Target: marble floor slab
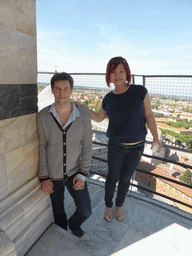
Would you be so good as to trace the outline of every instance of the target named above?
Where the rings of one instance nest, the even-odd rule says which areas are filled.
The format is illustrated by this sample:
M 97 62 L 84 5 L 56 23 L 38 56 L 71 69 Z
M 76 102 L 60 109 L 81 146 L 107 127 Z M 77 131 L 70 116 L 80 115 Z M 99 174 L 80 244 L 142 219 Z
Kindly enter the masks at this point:
M 119 256 L 130 255 L 134 256 L 138 255 L 147 256 L 151 256 L 155 255 L 160 256 L 164 255 L 175 256 L 179 255 L 186 256 L 191 255 L 192 249 L 192 238 L 189 231 L 187 232 L 184 228 L 177 224 L 173 224 L 160 231 L 149 236 L 144 238 L 137 242 L 135 242 L 128 246 L 127 243 L 127 238 L 129 238 L 130 234 L 126 233 L 121 241 L 115 249 L 112 256 Z

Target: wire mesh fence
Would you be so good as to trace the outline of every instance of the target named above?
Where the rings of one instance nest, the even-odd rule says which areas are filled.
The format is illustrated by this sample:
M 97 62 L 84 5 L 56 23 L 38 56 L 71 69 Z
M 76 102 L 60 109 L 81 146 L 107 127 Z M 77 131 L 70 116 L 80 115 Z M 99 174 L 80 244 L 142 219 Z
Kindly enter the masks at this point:
M 132 75 L 132 83 L 136 84 L 140 84 L 146 87 L 149 93 L 153 112 L 155 116 L 158 129 L 159 137 L 163 145 L 162 151 L 159 155 L 151 150 L 152 136 L 148 130 L 147 141 L 142 159 L 135 174 L 132 178 L 132 182 L 131 191 L 144 195 L 160 202 L 163 202 L 176 208 L 181 209 L 185 212 L 192 214 L 192 190 L 190 185 L 186 186 L 187 182 L 179 184 L 181 176 L 186 176 L 186 171 L 190 170 L 189 177 L 192 169 L 192 76 L 146 76 Z M 75 101 L 79 101 L 91 108 L 97 111 L 101 106 L 103 97 L 115 87 L 107 88 L 104 74 L 71 74 L 74 80 L 74 88 L 72 98 Z M 38 101 L 39 110 L 55 101 L 51 92 L 50 84 L 50 80 L 54 73 L 44 72 L 38 72 L 38 86 L 39 90 Z M 107 173 L 107 148 L 104 146 L 93 144 L 93 150 L 92 171 L 97 173 L 99 171 L 104 177 Z M 107 138 L 105 134 L 108 124 L 107 117 L 104 121 L 99 123 L 92 121 L 93 139 L 94 143 L 107 143 Z M 105 159 L 105 161 L 98 160 L 97 157 Z

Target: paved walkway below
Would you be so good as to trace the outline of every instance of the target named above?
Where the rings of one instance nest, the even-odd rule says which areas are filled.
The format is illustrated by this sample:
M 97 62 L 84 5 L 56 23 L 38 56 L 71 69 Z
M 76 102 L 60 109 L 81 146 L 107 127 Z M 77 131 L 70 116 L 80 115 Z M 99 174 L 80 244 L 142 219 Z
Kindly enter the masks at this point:
M 103 217 L 104 207 L 104 187 L 89 183 L 89 189 L 91 197 L 93 212 L 92 216 L 82 225 L 82 229 L 87 233 L 81 238 L 77 238 L 68 231 L 68 232 L 53 224 L 48 229 L 26 254 L 26 256 L 99 256 L 124 256 L 129 255 L 134 256 L 167 255 L 172 256 L 180 255 L 185 256 L 192 255 L 192 221 L 186 219 L 180 216 L 152 203 L 148 202 L 132 197 L 127 197 L 124 205 L 125 219 L 121 222 L 115 219 L 110 223 L 106 222 Z M 66 203 L 67 215 L 70 217 L 75 208 L 71 197 L 66 190 Z

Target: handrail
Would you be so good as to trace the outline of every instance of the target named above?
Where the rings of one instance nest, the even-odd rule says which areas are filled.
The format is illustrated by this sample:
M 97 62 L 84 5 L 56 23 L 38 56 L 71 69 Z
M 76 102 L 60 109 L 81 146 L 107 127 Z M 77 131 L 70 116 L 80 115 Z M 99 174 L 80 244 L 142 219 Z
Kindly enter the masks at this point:
M 192 208 L 192 205 L 185 203 L 174 198 L 172 198 L 163 194 L 157 192 L 153 190 L 148 189 L 143 187 L 130 182 L 130 185 L 138 188 L 144 190 L 153 194 L 155 194 L 170 200 L 181 204 L 190 208 Z M 107 176 L 107 175 L 99 173 L 100 172 L 91 171 L 90 169 L 90 173 L 99 175 L 106 178 Z M 147 173 L 148 172 L 146 172 L 142 170 L 138 170 L 137 168 L 137 171 L 139 171 Z M 164 178 L 163 179 L 167 178 L 162 176 L 160 176 Z M 152 174 L 152 175 L 156 176 L 153 174 Z M 99 160 L 98 158 L 97 160 Z M 183 183 L 182 185 L 184 185 Z
M 105 75 L 105 73 L 68 73 L 71 75 Z M 50 72 L 38 71 L 39 74 L 54 74 L 57 72 Z
M 187 77 L 192 78 L 192 75 L 142 75 L 132 74 L 132 76 L 145 77 L 185 77 L 185 78 Z M 85 73 L 77 72 L 79 73 L 68 73 L 71 75 L 105 75 L 105 73 L 87 73 L 83 72 Z M 36 73 L 39 74 L 37 73 L 42 74 L 53 74 L 57 72 L 55 72 L 39 71 Z
M 187 187 L 192 189 L 192 186 L 185 183 L 179 182 L 181 181 L 174 180 L 164 176 L 157 174 L 153 173 L 137 168 L 136 170 L 140 172 L 141 172 L 152 175 L 153 176 L 161 178 L 172 182 L 182 186 Z M 108 161 L 102 158 L 97 157 L 93 156 L 92 157 L 93 159 L 101 161 L 107 163 Z M 148 156 L 150 155 L 145 155 Z
M 157 156 L 153 156 L 146 154 L 143 153 L 143 156 L 150 158 L 156 159 L 159 160 L 166 162 L 176 164 L 174 165 L 183 166 L 181 167 L 192 169 L 192 166 L 190 165 L 189 165 L 182 163 L 177 162 L 173 160 L 162 158 Z M 95 144 L 103 146 L 108 146 L 107 144 L 93 141 L 93 144 Z M 179 148 L 176 147 L 174 148 L 179 150 Z M 164 144 L 161 145 L 164 147 Z M 147 140 L 146 143 L 148 144 Z M 192 153 L 191 150 L 190 153 Z M 150 142 L 149 144 L 151 144 Z
M 175 146 L 164 144 L 166 143 L 162 143 L 162 147 L 163 147 L 176 150 L 178 151 L 185 152 L 192 154 L 192 150 L 180 148 Z M 96 133 L 104 135 L 106 134 L 106 132 L 97 130 L 92 130 L 93 133 Z M 103 146 L 101 145 L 106 146 L 108 145 L 103 143 L 98 142 L 94 142 L 94 144 L 97 144 Z M 145 142 L 148 144 L 152 144 L 154 142 L 146 140 Z
M 166 77 L 173 77 L 171 78 L 175 77 L 177 78 L 180 77 L 178 78 L 186 77 L 184 78 L 188 77 L 186 78 L 192 78 L 192 75 L 142 75 L 132 74 L 133 77 L 147 77 L 145 78 L 150 77 L 163 77 L 161 78 Z
M 54 74 L 56 72 L 48 72 L 42 71 L 38 71 L 37 74 Z

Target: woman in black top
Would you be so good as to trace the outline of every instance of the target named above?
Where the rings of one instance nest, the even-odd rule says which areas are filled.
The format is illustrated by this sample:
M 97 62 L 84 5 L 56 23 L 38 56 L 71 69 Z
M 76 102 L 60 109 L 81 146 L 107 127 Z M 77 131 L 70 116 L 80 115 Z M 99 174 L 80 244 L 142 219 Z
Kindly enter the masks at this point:
M 108 173 L 105 186 L 105 202 L 106 206 L 104 214 L 105 221 L 111 222 L 113 217 L 112 213 L 113 197 L 117 181 L 119 181 L 116 202 L 116 217 L 120 222 L 124 217 L 124 213 L 122 207 L 129 188 L 131 175 L 133 175 L 140 160 L 144 149 L 145 139 L 147 132 L 145 124 L 146 122 L 153 136 L 153 143 L 151 148 L 157 145 L 158 146 L 157 153 L 160 153 L 161 149 L 161 143 L 159 142 L 156 124 L 154 116 L 152 112 L 149 96 L 145 87 L 138 85 L 131 85 L 131 74 L 129 66 L 126 60 L 121 57 L 115 57 L 108 62 L 106 74 L 106 82 L 108 87 L 110 87 L 110 83 L 114 83 L 115 89 L 106 95 L 103 100 L 101 109 L 97 112 L 92 111 L 80 103 L 77 103 L 88 111 L 92 120 L 99 122 L 103 121 L 107 115 L 109 119 L 109 123 L 107 133 L 107 137 L 109 137 L 108 146 Z

